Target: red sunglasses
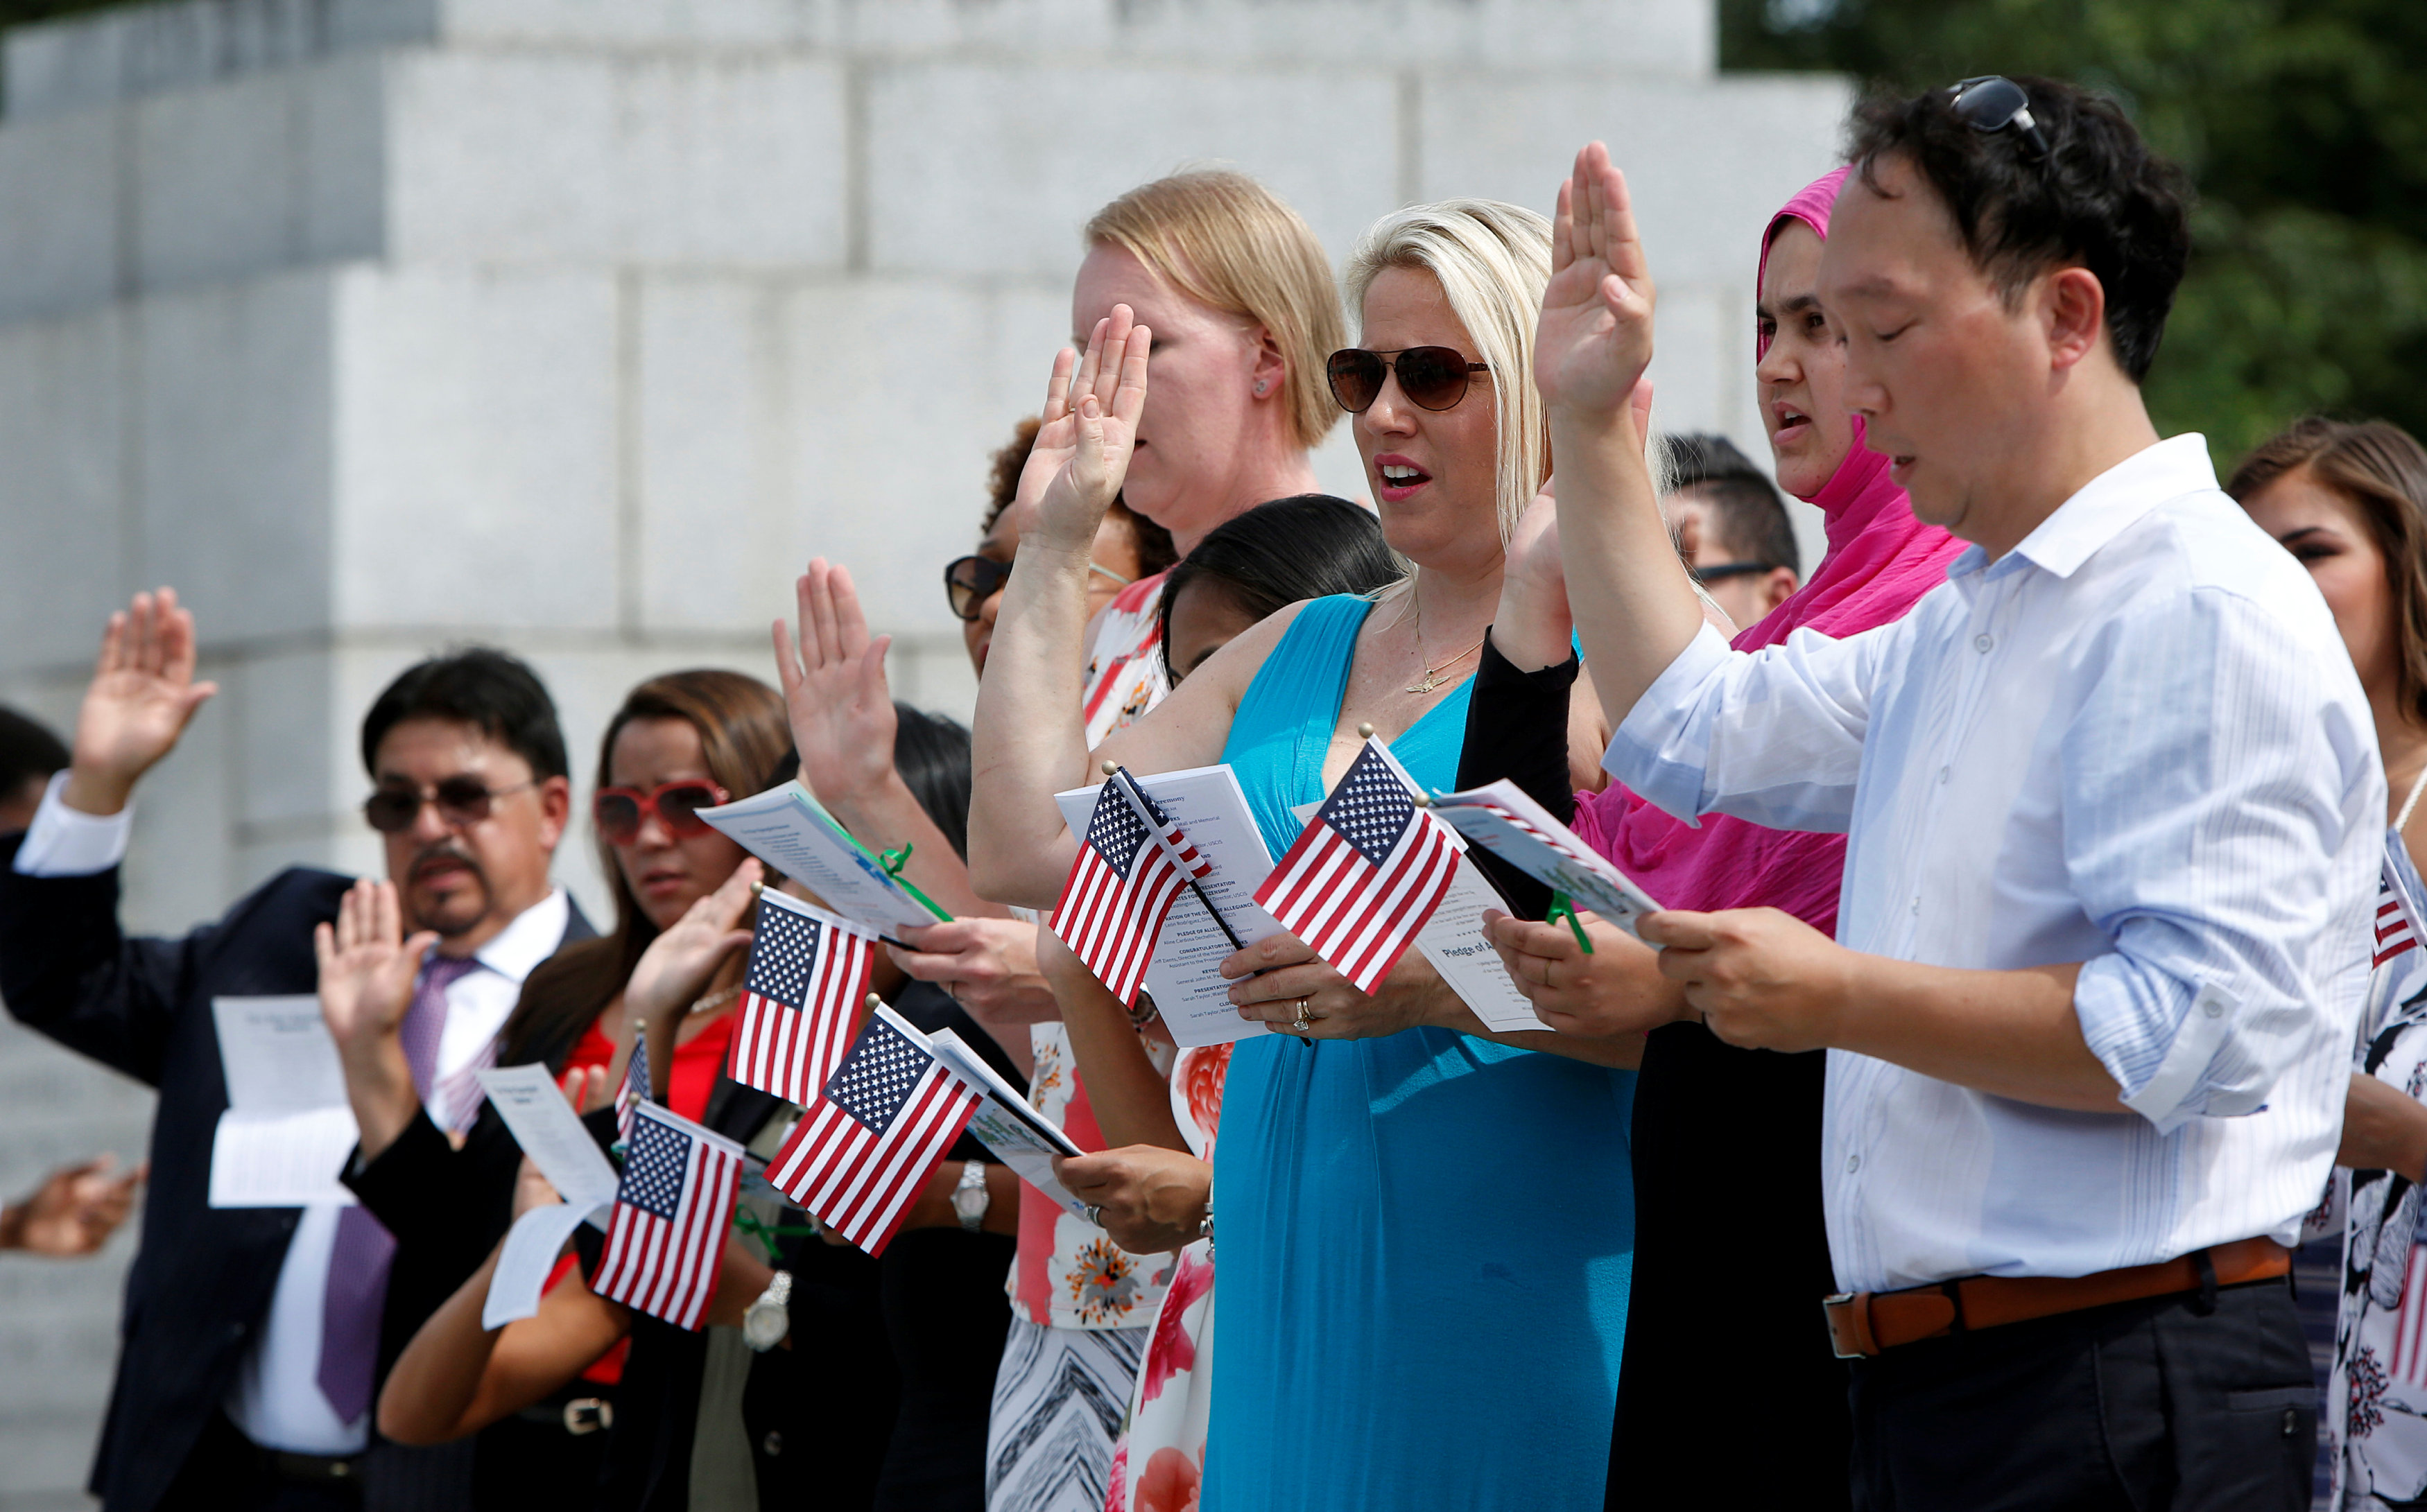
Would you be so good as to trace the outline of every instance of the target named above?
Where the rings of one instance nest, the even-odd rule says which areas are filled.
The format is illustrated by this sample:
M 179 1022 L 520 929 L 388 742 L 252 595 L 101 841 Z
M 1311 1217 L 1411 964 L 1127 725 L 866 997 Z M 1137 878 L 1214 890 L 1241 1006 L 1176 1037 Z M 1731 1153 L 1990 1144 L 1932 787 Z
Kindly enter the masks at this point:
M 593 821 L 602 837 L 612 844 L 631 844 L 646 819 L 654 816 L 676 837 L 691 837 L 707 832 L 710 827 L 698 811 L 728 802 L 728 794 L 721 787 L 702 779 L 685 779 L 661 784 L 650 792 L 632 788 L 611 787 L 599 789 L 593 798 Z

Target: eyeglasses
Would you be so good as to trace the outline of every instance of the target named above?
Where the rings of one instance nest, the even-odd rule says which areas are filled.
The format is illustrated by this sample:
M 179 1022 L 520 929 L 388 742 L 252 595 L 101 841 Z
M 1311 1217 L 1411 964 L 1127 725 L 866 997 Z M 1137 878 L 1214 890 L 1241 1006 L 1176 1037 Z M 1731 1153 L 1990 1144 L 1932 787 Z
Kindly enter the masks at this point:
M 490 818 L 494 800 L 537 786 L 536 780 L 493 789 L 475 776 L 458 775 L 445 778 L 428 789 L 401 785 L 382 786 L 363 803 L 364 819 L 375 830 L 383 834 L 399 834 L 414 828 L 425 805 L 435 804 L 442 821 L 451 829 L 466 829 Z
M 944 581 L 952 612 L 962 621 L 975 623 L 985 601 L 999 593 L 1011 575 L 1013 565 L 972 554 L 953 561 L 944 569 Z M 1134 580 L 1091 561 L 1089 571 L 1108 578 L 1118 587 L 1129 587 Z
M 1363 414 L 1378 397 L 1387 372 L 1395 372 L 1401 391 L 1413 403 L 1431 412 L 1448 411 L 1460 402 L 1467 393 L 1473 372 L 1490 372 L 1489 364 L 1471 362 L 1453 348 L 1426 346 L 1402 350 L 1393 358 L 1381 352 L 1353 348 L 1333 352 L 1327 362 L 1327 379 L 1335 399 L 1350 414 Z
M 1688 568 L 1689 572 L 1697 582 L 1706 586 L 1738 577 L 1766 573 L 1775 570 L 1776 564 L 1759 561 L 1742 561 L 1717 564 L 1704 568 Z
M 1950 107 L 1958 118 L 1976 131 L 1991 135 L 2012 127 L 2017 129 L 2034 159 L 2047 158 L 2050 149 L 2030 110 L 2028 93 L 2017 84 L 2002 75 L 1985 75 L 1963 79 L 1948 89 Z
M 601 788 L 593 798 L 593 821 L 601 836 L 611 844 L 631 844 L 647 819 L 654 816 L 677 838 L 705 834 L 710 827 L 698 811 L 726 803 L 729 795 L 719 786 L 700 778 L 667 782 L 649 791 L 622 787 Z

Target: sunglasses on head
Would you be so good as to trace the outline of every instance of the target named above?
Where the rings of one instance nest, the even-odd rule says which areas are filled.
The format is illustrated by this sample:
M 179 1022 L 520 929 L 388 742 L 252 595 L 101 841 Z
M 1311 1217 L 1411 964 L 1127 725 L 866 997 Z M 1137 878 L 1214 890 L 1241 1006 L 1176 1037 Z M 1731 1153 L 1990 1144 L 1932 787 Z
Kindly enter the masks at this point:
M 454 830 L 467 828 L 490 818 L 494 800 L 538 785 L 534 780 L 494 789 L 475 776 L 458 775 L 445 778 L 427 790 L 399 784 L 380 786 L 363 804 L 364 818 L 374 830 L 383 834 L 399 834 L 414 828 L 425 805 L 434 804 L 444 823 Z
M 600 835 L 611 844 L 632 843 L 645 821 L 654 815 L 676 837 L 691 837 L 706 833 L 710 827 L 698 811 L 728 802 L 728 794 L 721 787 L 703 779 L 686 779 L 664 783 L 650 790 L 621 787 L 601 788 L 593 798 L 593 821 Z
M 1327 376 L 1333 398 L 1350 414 L 1363 414 L 1378 397 L 1387 373 L 1395 373 L 1402 393 L 1415 405 L 1435 412 L 1451 410 L 1466 396 L 1473 373 L 1490 371 L 1489 364 L 1469 361 L 1461 352 L 1447 347 L 1428 346 L 1405 349 L 1393 355 L 1356 348 L 1334 351 L 1327 362 Z
M 1976 131 L 1989 135 L 2014 128 L 2035 159 L 2046 159 L 2050 149 L 2031 112 L 2028 94 L 2018 84 L 1999 74 L 1965 78 L 1948 89 L 1950 107 L 1958 118 Z
M 953 561 L 945 567 L 944 579 L 952 613 L 965 622 L 976 622 L 985 602 L 1000 591 L 1012 574 L 1012 565 L 972 554 Z M 1112 580 L 1116 586 L 1127 587 L 1134 580 L 1091 561 L 1090 571 Z

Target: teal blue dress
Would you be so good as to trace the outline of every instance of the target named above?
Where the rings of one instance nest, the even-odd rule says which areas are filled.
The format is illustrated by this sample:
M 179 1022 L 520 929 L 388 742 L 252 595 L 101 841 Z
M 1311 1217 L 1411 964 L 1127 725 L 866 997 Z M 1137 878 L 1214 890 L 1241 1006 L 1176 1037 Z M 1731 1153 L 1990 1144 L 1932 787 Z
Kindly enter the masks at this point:
M 1628 1128 L 1634 1076 L 1425 1027 L 1373 1040 L 1299 1042 L 1282 1034 L 1241 1041 L 1230 1065 L 1214 1162 L 1214 1233 L 1219 1282 L 1203 1507 L 1208 1512 L 1258 1509 L 1598 1508 L 1602 1503 L 1631 1275 L 1633 1208 Z M 1300 830 L 1292 807 L 1317 801 L 1366 600 L 1340 595 L 1302 609 L 1243 698 L 1225 751 L 1276 857 Z M 1453 786 L 1470 691 L 1462 686 L 1392 744 L 1393 753 L 1422 784 Z

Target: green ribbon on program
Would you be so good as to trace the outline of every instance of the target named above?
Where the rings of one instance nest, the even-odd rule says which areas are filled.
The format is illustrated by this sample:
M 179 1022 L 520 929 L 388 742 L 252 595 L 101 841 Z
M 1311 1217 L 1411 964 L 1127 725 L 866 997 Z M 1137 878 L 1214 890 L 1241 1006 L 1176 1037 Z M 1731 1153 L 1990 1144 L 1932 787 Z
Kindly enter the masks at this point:
M 1550 908 L 1545 917 L 1545 922 L 1565 921 L 1572 933 L 1582 951 L 1588 955 L 1596 952 L 1578 919 L 1572 898 L 1564 892 L 1555 892 Z
M 734 1212 L 732 1227 L 746 1237 L 757 1241 L 764 1249 L 771 1266 L 780 1260 L 780 1250 L 776 1241 L 781 1238 L 815 1235 L 818 1231 L 817 1227 L 805 1225 L 768 1225 L 749 1209 L 737 1204 Z
M 949 920 L 952 916 L 937 905 L 911 882 L 901 874 L 914 849 L 913 843 L 906 843 L 898 848 L 880 853 L 878 859 L 886 874 L 910 894 L 940 921 Z

